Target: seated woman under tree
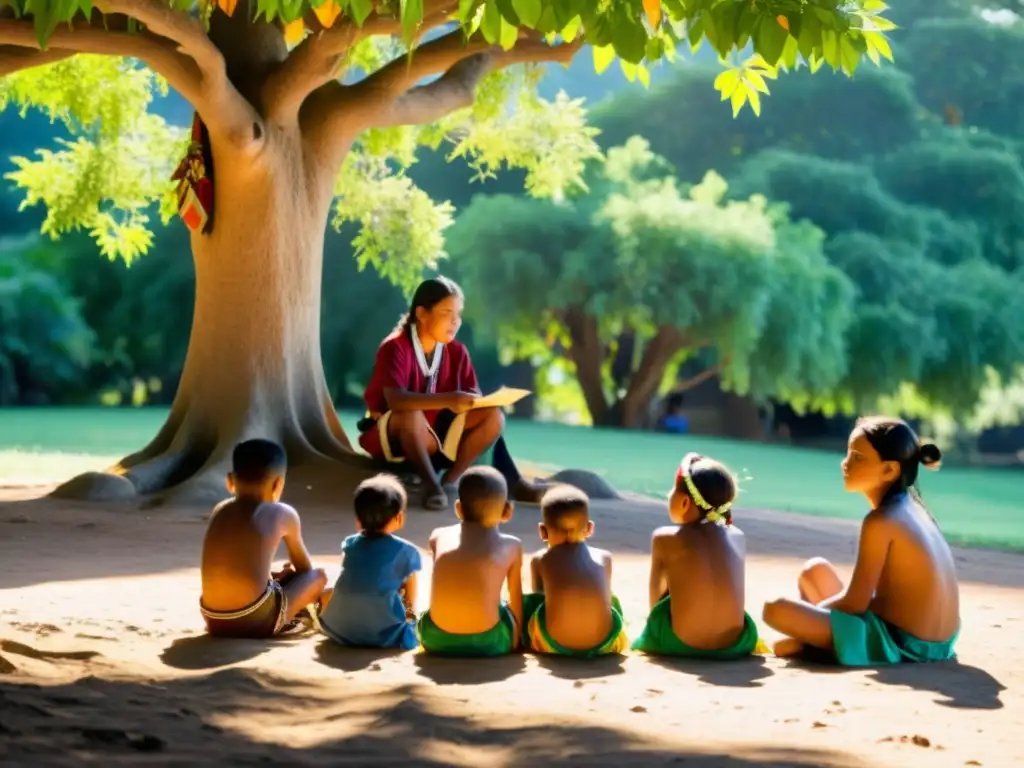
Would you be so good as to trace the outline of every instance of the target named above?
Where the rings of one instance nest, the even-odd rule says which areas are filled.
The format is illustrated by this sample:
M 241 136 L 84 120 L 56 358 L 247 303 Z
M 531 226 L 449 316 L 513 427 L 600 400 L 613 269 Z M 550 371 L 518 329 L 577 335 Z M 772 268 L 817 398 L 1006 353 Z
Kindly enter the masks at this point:
M 536 502 L 542 489 L 525 479 L 516 468 L 502 437 L 505 421 L 503 412 L 497 408 L 473 408 L 481 393 L 468 349 L 455 338 L 461 326 L 464 298 L 461 288 L 453 280 L 440 276 L 421 282 L 412 299 L 410 310 L 379 346 L 371 378 L 364 395 L 368 413 L 360 423 L 359 445 L 376 459 L 393 463 L 408 462 L 425 484 L 424 506 L 432 511 L 447 508 L 450 495 L 463 473 L 493 445 L 493 465 L 504 475 L 516 500 Z

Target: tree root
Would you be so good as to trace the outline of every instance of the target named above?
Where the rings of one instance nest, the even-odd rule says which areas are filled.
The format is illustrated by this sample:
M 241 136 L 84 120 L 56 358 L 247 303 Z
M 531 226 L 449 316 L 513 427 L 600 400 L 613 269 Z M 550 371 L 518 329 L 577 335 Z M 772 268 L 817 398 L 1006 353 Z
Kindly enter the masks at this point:
M 107 503 L 134 502 L 138 507 L 147 509 L 164 506 L 212 506 L 227 497 L 226 477 L 230 469 L 231 453 L 238 440 L 236 434 L 227 440 L 199 432 L 172 415 L 153 441 L 143 449 L 126 457 L 105 472 L 88 472 L 68 480 L 50 493 L 55 498 Z M 354 452 L 335 436 L 329 423 L 311 421 L 301 426 L 294 420 L 282 430 L 289 435 L 281 441 L 290 460 L 284 499 L 296 502 L 301 498 L 307 503 L 323 498 L 333 501 L 379 468 L 370 458 Z
M 91 472 L 72 478 L 50 493 L 55 498 L 106 503 L 132 503 L 144 509 L 168 506 L 209 508 L 228 496 L 225 480 L 230 468 L 232 449 L 249 429 L 230 430 L 227 439 L 223 431 L 197 424 L 179 415 L 182 410 L 176 408 L 153 440 L 143 449 L 128 456 L 105 472 Z M 313 408 L 304 413 L 291 412 L 278 426 L 279 440 L 286 450 L 289 465 L 284 500 L 297 505 L 336 504 L 339 499 L 349 498 L 360 481 L 381 470 L 380 464 L 352 449 L 339 424 L 330 423 L 333 410 Z M 592 473 L 581 470 L 566 470 L 549 479 L 554 482 L 576 486 L 595 499 L 619 498 L 618 493 L 606 482 Z

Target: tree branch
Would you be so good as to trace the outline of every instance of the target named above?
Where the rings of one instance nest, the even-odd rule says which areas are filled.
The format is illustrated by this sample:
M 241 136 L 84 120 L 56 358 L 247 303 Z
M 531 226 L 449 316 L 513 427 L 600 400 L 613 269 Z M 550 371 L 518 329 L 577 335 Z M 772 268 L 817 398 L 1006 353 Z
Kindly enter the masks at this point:
M 253 129 L 261 120 L 252 105 L 237 91 L 228 78 L 223 57 L 209 38 L 198 20 L 162 5 L 156 0 L 97 0 L 96 11 L 118 14 L 112 18 L 102 18 L 98 15 L 57 27 L 48 39 L 45 52 L 39 45 L 31 19 L 0 18 L 0 43 L 24 49 L 30 54 L 35 54 L 37 64 L 60 60 L 77 53 L 131 57 L 138 59 L 167 80 L 169 84 L 199 111 L 212 135 L 238 148 L 249 149 L 259 145 L 262 132 Z M 118 16 L 130 17 L 144 24 L 147 31 L 129 32 L 126 25 Z
M 681 382 L 676 383 L 672 388 L 671 393 L 680 393 L 696 387 L 722 372 L 728 363 L 728 358 L 726 357 L 715 365 Z
M 322 28 L 314 15 L 307 24 L 315 31 L 294 49 L 287 59 L 269 78 L 264 90 L 264 101 L 268 119 L 274 122 L 290 122 L 296 119 L 300 108 L 310 94 L 339 77 L 338 69 L 351 49 L 363 40 L 376 35 L 393 36 L 401 34 L 402 28 L 400 19 L 373 14 L 360 27 L 350 18 L 327 29 Z M 448 22 L 452 12 L 458 8 L 458 0 L 428 0 L 423 20 L 417 30 L 420 36 Z
M 532 41 L 522 41 L 509 51 L 500 50 L 473 54 L 457 61 L 438 79 L 421 86 L 411 87 L 392 102 L 391 106 L 374 117 L 370 125 L 377 128 L 431 123 L 454 111 L 472 106 L 477 85 L 488 73 L 518 64 L 550 61 L 568 63 L 579 49 L 582 41 L 554 46 Z
M 95 0 L 95 7 L 106 13 L 116 13 L 131 17 L 144 24 L 150 32 L 177 44 L 178 50 L 193 60 L 200 73 L 199 87 L 193 98 L 178 90 L 199 112 L 212 136 L 222 139 L 236 148 L 254 152 L 262 145 L 264 131 L 259 127 L 262 121 L 254 106 L 237 90 L 228 77 L 224 56 L 207 34 L 201 21 L 185 12 L 173 10 L 162 0 Z
M 19 71 L 44 65 L 67 59 L 74 55 L 74 52 L 52 49 L 46 51 L 30 50 L 15 45 L 0 45 L 0 78 Z
M 213 77 L 224 73 L 224 59 L 210 40 L 200 20 L 182 12 L 176 11 L 158 0 L 96 0 L 93 6 L 105 14 L 119 14 L 133 18 L 145 25 L 151 33 L 176 43 L 180 51 L 193 59 L 206 77 Z
M 141 60 L 162 76 L 189 101 L 200 98 L 201 73 L 193 60 L 175 50 L 174 43 L 147 32 L 133 33 L 105 29 L 86 24 L 73 29 L 63 26 L 58 27 L 50 37 L 45 52 L 41 49 L 37 40 L 32 21 L 0 18 L 0 44 L 22 48 L 29 54 L 51 55 L 51 48 L 60 51 L 63 58 L 75 53 L 82 53 L 133 57 Z

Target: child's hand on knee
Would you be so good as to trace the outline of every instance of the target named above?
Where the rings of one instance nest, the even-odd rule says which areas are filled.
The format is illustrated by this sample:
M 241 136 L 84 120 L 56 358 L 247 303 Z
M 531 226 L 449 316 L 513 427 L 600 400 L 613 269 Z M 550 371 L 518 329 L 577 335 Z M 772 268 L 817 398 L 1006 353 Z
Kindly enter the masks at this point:
M 290 562 L 285 562 L 280 571 L 271 571 L 271 577 L 276 581 L 280 581 L 296 573 L 295 569 Z

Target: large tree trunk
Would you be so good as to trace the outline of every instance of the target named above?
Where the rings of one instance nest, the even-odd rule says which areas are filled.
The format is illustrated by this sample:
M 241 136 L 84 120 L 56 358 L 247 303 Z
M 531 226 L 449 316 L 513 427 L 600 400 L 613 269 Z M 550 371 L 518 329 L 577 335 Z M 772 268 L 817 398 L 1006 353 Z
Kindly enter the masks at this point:
M 112 471 L 128 479 L 139 496 L 170 495 L 177 501 L 205 503 L 225 496 L 224 479 L 233 446 L 242 440 L 259 437 L 274 440 L 286 447 L 291 471 L 338 460 L 360 466 L 342 429 L 328 391 L 321 361 L 319 322 L 324 234 L 333 190 L 304 167 L 300 136 L 272 130 L 260 155 L 247 164 L 214 148 L 215 186 L 215 217 L 212 233 L 192 237 L 196 279 L 195 309 L 189 346 L 180 383 L 167 422 L 147 448 L 122 460 Z M 86 488 L 86 494 L 95 499 L 95 488 Z M 77 495 L 64 487 L 59 495 Z
M 207 503 L 223 498 L 232 449 L 240 441 L 258 437 L 278 441 L 288 453 L 290 477 L 295 469 L 323 469 L 355 479 L 361 472 L 339 472 L 344 466 L 366 470 L 368 463 L 353 452 L 330 398 L 321 361 L 320 316 L 323 249 L 338 157 L 311 159 L 298 125 L 286 128 L 269 124 L 253 130 L 267 132 L 259 152 L 248 156 L 214 140 L 212 146 L 215 200 L 212 232 L 191 238 L 196 278 L 195 309 L 185 365 L 167 421 L 149 445 L 121 461 L 107 473 L 129 480 L 136 496 L 158 503 L 170 497 L 180 503 Z M 210 35 L 224 53 L 231 81 L 254 104 L 259 104 L 260 89 L 270 68 L 287 54 L 280 32 L 267 25 L 253 24 L 241 13 L 231 17 L 215 13 Z M 64 497 L 126 497 L 126 485 L 94 474 L 67 482 L 54 493 Z

